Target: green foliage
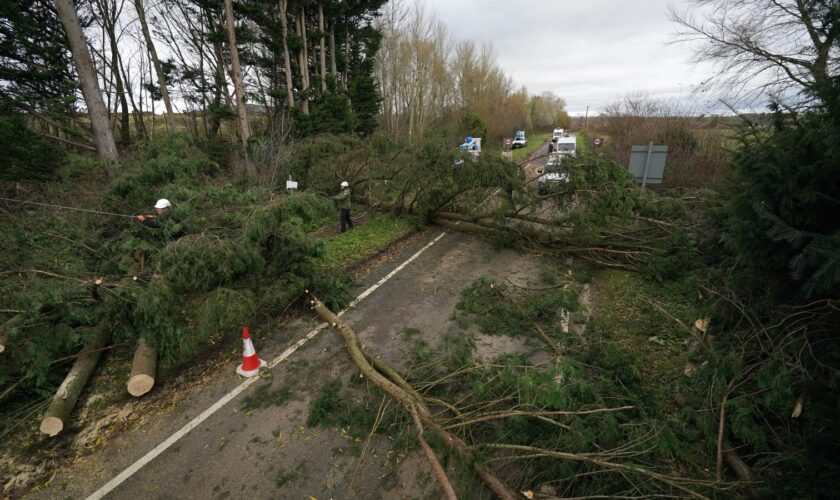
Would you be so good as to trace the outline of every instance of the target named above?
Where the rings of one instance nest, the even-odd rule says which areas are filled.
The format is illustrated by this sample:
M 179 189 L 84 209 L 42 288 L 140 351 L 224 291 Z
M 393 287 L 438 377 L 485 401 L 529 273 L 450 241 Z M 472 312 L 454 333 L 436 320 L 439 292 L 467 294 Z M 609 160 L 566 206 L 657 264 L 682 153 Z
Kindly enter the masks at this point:
M 840 103 L 807 112 L 796 120 L 780 111 L 776 112 L 773 133 L 760 134 L 745 126 L 739 136 L 741 147 L 735 155 L 731 178 L 722 196 L 725 201 L 719 215 L 722 243 L 744 273 L 745 286 L 753 287 L 759 284 L 772 294 L 780 294 L 785 297 L 796 295 L 803 298 L 836 297 L 840 294 L 840 219 L 837 208 L 840 191 L 836 167 L 840 161 Z M 832 91 L 840 95 L 840 83 Z
M 343 389 L 340 380 L 331 380 L 324 385 L 317 396 L 312 402 L 306 424 L 310 427 L 323 426 L 349 427 L 353 431 L 371 428 L 376 417 L 374 409 L 369 406 L 359 406 L 357 395 Z
M 737 137 L 740 147 L 734 152 L 732 170 L 721 191 L 721 206 L 713 213 L 716 224 L 715 238 L 721 243 L 714 254 L 727 298 L 715 305 L 721 331 L 726 331 L 706 375 L 709 386 L 723 388 L 732 380 L 738 384 L 729 398 L 729 437 L 748 454 L 755 454 L 757 467 L 766 467 L 761 477 L 768 482 L 761 495 L 782 498 L 805 494 L 814 498 L 830 498 L 837 487 L 836 472 L 840 467 L 840 439 L 836 391 L 840 381 L 840 353 L 837 330 L 840 319 L 835 302 L 840 293 L 840 219 L 837 208 L 840 192 L 837 166 L 840 162 L 840 81 L 836 79 L 820 88 L 818 106 L 796 115 L 774 108 L 772 128 L 764 130 L 754 123 L 745 122 Z M 801 417 L 792 421 L 789 417 L 796 398 L 802 398 L 806 407 Z M 780 466 L 764 456 L 780 452 L 787 459 Z M 723 398 L 720 388 L 714 400 Z M 744 353 L 734 360 L 731 353 Z
M 310 102 L 310 114 L 298 113 L 296 121 L 297 133 L 304 138 L 319 134 L 345 134 L 355 131 L 357 121 L 346 95 L 340 94 L 326 94 Z
M 557 318 L 562 309 L 573 311 L 577 309 L 577 293 L 571 285 L 568 289 L 559 288 L 541 292 L 515 291 L 504 284 L 485 278 L 479 278 L 463 291 L 457 309 L 470 315 L 483 333 L 491 335 L 524 336 L 533 336 L 534 322 L 543 325 L 551 331 L 558 332 Z
M 160 254 L 159 264 L 165 278 L 175 292 L 202 292 L 229 284 L 245 274 L 260 272 L 264 263 L 259 257 L 255 248 L 234 240 L 229 240 L 210 235 L 203 234 L 194 236 L 187 236 L 167 245 Z
M 0 180 L 12 181 L 29 180 L 46 180 L 52 177 L 53 173 L 61 163 L 62 153 L 55 145 L 29 128 L 26 118 L 20 113 L 11 113 L 0 117 L 0 157 L 4 158 L 0 169 Z
M 388 247 L 393 241 L 398 240 L 410 234 L 416 230 L 416 226 L 408 219 L 389 216 L 380 216 L 368 220 L 351 231 L 326 238 L 323 242 L 323 253 L 319 258 L 320 265 L 327 269 L 343 269 L 355 263 L 362 262 L 374 256 Z
M 144 159 L 136 168 L 130 168 L 121 176 L 112 183 L 110 188 L 113 193 L 131 203 L 139 206 L 148 205 L 149 200 L 155 196 L 149 194 L 156 189 L 177 180 L 183 183 L 195 183 L 198 177 L 203 175 L 210 176 L 217 174 L 220 166 L 190 144 L 190 138 L 186 133 L 181 134 L 165 134 L 154 142 L 148 144 L 144 151 Z M 163 189 L 159 196 L 165 194 Z
M 460 129 L 461 135 L 484 138 L 485 142 L 489 140 L 487 125 L 478 114 L 471 112 L 467 112 L 461 120 Z

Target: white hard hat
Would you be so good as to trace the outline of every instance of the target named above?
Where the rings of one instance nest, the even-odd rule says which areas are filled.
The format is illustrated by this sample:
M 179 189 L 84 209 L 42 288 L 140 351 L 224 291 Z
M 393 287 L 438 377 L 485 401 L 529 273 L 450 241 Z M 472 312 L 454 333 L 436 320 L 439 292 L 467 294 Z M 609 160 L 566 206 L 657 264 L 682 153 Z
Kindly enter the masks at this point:
M 342 181 L 340 185 L 342 187 L 349 187 L 349 183 L 346 181 Z
M 154 206 L 154 208 L 158 209 L 169 208 L 171 207 L 171 202 L 167 199 L 159 199 Z

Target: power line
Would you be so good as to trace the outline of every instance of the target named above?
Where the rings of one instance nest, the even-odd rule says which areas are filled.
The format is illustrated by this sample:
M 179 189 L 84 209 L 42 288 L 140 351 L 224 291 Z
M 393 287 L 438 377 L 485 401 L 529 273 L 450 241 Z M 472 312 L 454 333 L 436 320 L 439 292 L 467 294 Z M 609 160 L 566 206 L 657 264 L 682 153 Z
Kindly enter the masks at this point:
M 0 197 L 0 200 L 17 203 L 28 204 L 53 208 L 98 214 L 103 215 L 122 217 L 131 218 L 135 217 L 132 215 L 121 214 L 96 210 L 62 206 L 58 205 L 24 200 L 13 199 Z

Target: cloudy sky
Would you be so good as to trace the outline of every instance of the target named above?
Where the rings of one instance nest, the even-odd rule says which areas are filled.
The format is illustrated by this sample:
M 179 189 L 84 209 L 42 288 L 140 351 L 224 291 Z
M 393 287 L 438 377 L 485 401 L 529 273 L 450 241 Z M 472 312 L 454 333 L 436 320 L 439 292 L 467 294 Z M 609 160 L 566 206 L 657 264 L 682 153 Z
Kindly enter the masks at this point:
M 455 38 L 493 43 L 500 65 L 513 79 L 517 86 L 526 86 L 531 94 L 549 90 L 566 99 L 568 111 L 582 115 L 588 105 L 591 113 L 631 92 L 642 91 L 658 96 L 691 101 L 695 109 L 717 108 L 707 95 L 693 96 L 693 88 L 710 74 L 710 68 L 690 63 L 691 47 L 672 43 L 677 26 L 668 19 L 669 5 L 681 10 L 689 4 L 683 0 L 414 0 L 420 2 L 446 24 Z

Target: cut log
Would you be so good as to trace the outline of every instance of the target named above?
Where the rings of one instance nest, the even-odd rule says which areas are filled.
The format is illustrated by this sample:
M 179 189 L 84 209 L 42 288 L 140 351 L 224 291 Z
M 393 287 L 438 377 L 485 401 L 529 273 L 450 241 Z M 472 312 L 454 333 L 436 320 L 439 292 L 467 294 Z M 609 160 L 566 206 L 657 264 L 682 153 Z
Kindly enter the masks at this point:
M 153 387 L 155 382 L 157 359 L 157 351 L 155 347 L 148 343 L 145 337 L 141 336 L 134 354 L 130 375 L 127 385 L 127 389 L 130 394 L 135 397 L 139 397 L 149 392 Z
M 93 339 L 79 355 L 70 371 L 54 396 L 50 405 L 40 424 L 40 431 L 51 437 L 58 435 L 63 429 L 84 388 L 91 377 L 101 357 L 103 350 L 111 340 L 111 333 L 103 320 L 95 329 L 95 334 Z
M 9 331 L 19 326 L 24 322 L 25 318 L 24 314 L 17 314 L 5 322 L 0 330 L 0 353 L 4 352 L 8 341 L 9 335 Z

